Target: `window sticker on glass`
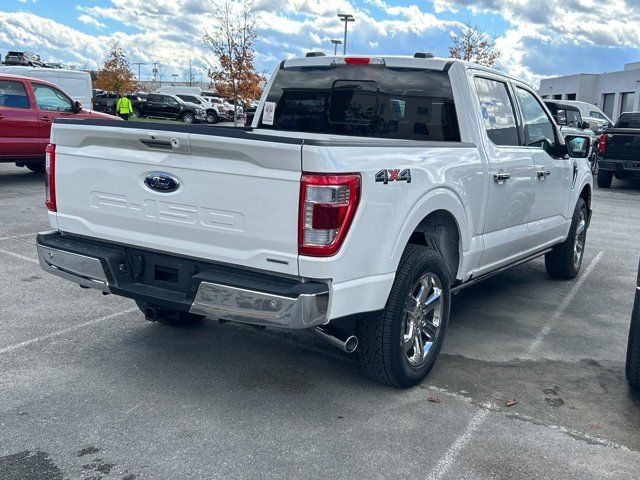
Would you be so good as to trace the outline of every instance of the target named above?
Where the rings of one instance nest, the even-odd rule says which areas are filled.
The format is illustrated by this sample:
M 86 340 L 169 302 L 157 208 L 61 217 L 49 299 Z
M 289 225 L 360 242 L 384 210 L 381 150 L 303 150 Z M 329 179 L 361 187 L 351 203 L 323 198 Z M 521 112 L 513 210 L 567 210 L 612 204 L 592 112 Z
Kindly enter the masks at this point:
M 276 104 L 275 102 L 265 102 L 264 110 L 262 119 L 262 123 L 268 125 L 273 125 L 274 121 L 275 112 Z

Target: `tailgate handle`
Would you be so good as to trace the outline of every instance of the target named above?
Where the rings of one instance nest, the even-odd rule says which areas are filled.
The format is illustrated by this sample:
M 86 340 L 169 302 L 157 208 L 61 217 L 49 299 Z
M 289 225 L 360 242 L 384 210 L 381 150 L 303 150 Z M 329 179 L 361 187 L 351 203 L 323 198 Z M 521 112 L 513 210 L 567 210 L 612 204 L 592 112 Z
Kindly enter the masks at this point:
M 142 143 L 149 148 L 153 148 L 167 150 L 172 150 L 173 146 L 171 141 L 167 140 L 155 140 L 143 139 L 139 139 L 141 143 Z

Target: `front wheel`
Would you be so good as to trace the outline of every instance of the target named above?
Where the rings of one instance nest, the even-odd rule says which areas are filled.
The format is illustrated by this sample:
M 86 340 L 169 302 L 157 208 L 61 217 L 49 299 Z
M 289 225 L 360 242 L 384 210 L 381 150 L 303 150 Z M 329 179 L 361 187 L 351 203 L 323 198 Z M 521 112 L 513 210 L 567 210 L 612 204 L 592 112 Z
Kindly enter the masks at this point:
M 576 277 L 581 267 L 583 259 L 589 218 L 588 208 L 583 198 L 579 198 L 575 208 L 568 236 L 564 242 L 554 247 L 551 252 L 545 254 L 545 266 L 547 271 L 552 277 L 564 279 L 572 279 Z
M 218 123 L 219 121 L 219 119 L 217 114 L 215 111 L 207 115 L 206 119 L 207 121 L 207 123 L 214 124 Z
M 597 184 L 599 188 L 608 188 L 611 186 L 613 177 L 613 172 L 607 171 L 599 170 L 597 176 Z
M 192 124 L 195 120 L 195 118 L 193 114 L 191 113 L 184 113 L 182 116 L 182 121 L 187 124 Z
M 138 109 L 134 109 L 130 116 L 130 118 L 140 118 L 141 116 L 141 114 L 139 110 Z
M 444 339 L 445 332 L 449 317 L 451 298 L 451 292 L 448 266 L 442 256 L 434 250 L 423 246 L 408 245 L 402 257 L 395 280 L 384 310 L 359 319 L 357 325 L 357 333 L 362 345 L 358 350 L 363 369 L 370 378 L 380 383 L 400 388 L 406 388 L 420 383 L 427 375 L 433 366 Z

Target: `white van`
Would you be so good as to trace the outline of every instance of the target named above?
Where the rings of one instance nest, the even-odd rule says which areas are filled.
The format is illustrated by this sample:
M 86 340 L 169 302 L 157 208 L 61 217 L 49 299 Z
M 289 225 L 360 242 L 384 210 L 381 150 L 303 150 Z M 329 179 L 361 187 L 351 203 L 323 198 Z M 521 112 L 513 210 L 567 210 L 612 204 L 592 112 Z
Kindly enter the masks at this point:
M 36 68 L 25 66 L 1 66 L 0 73 L 18 75 L 47 81 L 58 86 L 74 100 L 80 101 L 85 109 L 93 109 L 93 98 L 91 77 L 89 73 L 81 70 L 56 69 L 52 68 Z
M 159 88 L 153 93 L 172 95 L 180 95 L 178 94 L 187 95 L 195 95 L 200 96 L 202 91 L 201 87 L 177 86 L 163 86 Z
M 577 107 L 580 111 L 582 119 L 590 124 L 591 130 L 598 134 L 602 133 L 603 130 L 613 125 L 613 121 L 600 109 L 594 105 L 583 101 L 559 100 L 557 101 L 559 102 Z

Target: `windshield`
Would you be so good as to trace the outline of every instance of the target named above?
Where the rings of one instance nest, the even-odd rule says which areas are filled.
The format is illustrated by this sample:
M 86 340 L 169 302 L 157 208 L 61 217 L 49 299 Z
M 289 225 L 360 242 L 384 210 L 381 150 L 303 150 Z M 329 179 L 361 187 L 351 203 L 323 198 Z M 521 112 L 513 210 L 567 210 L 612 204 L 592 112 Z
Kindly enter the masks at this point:
M 616 123 L 616 127 L 621 128 L 640 128 L 640 113 L 626 113 L 621 115 Z
M 267 98 L 261 120 L 261 127 L 279 130 L 417 140 L 460 141 L 458 125 L 448 73 L 421 69 L 391 68 L 376 66 L 340 66 L 331 68 L 323 67 L 283 68 L 278 72 Z

